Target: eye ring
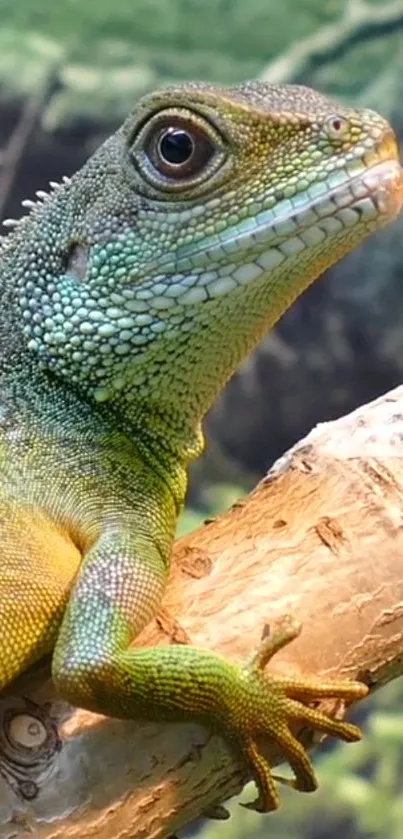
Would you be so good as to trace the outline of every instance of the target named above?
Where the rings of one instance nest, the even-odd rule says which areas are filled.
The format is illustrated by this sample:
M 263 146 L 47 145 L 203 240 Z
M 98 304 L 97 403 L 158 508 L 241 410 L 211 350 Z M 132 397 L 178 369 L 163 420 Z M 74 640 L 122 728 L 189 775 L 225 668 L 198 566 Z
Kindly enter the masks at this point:
M 165 120 L 149 132 L 149 136 L 145 138 L 144 147 L 144 153 L 149 160 L 156 172 L 172 181 L 183 181 L 197 176 L 208 163 L 213 156 L 215 151 L 213 143 L 208 135 L 197 124 L 191 124 L 186 120 L 172 117 Z
M 350 131 L 350 124 L 348 119 L 341 115 L 335 114 L 335 115 L 327 119 L 324 127 L 327 135 L 329 139 L 334 141 L 343 140 Z
M 196 112 L 180 107 L 172 107 L 152 114 L 131 138 L 129 146 L 130 160 L 143 180 L 143 188 L 146 192 L 150 187 L 160 193 L 158 197 L 163 198 L 176 193 L 180 193 L 186 196 L 190 188 L 200 191 L 205 189 L 212 176 L 220 170 L 226 170 L 228 144 L 213 122 Z

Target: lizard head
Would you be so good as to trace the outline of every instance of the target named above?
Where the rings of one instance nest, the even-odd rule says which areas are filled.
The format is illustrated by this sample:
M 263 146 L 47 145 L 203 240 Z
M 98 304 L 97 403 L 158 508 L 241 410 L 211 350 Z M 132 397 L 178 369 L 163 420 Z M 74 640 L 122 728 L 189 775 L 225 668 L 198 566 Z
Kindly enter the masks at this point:
M 24 347 L 41 366 L 98 401 L 134 408 L 144 402 L 165 413 L 202 415 L 232 372 L 268 329 L 311 282 L 370 233 L 397 215 L 403 200 L 403 174 L 398 162 L 396 140 L 387 122 L 371 110 L 346 108 L 307 88 L 254 82 L 226 90 L 198 84 L 167 88 L 143 98 L 118 132 L 108 139 L 80 171 L 31 210 L 3 245 L 3 255 L 15 280 L 13 290 L 20 317 Z

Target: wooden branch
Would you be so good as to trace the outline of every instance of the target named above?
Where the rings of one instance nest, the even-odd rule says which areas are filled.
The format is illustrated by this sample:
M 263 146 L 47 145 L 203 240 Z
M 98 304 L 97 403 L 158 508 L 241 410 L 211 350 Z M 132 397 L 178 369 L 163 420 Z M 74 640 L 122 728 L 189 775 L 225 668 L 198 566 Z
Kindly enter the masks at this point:
M 185 642 L 210 647 L 230 656 L 248 656 L 258 642 L 263 625 L 290 611 L 303 622 L 303 634 L 276 658 L 272 668 L 328 676 L 363 677 L 375 687 L 402 673 L 403 624 L 403 386 L 338 421 L 321 425 L 277 462 L 251 496 L 217 520 L 178 542 L 163 611 L 141 636 L 138 644 Z M 0 803 L 0 836 L 22 836 L 28 827 L 37 839 L 71 838 L 150 839 L 164 838 L 213 806 L 240 791 L 247 778 L 246 769 L 221 739 L 194 725 L 150 725 L 105 719 L 82 711 L 73 711 L 57 700 L 42 668 L 25 675 L 0 701 L 0 771 L 4 779 Z M 273 761 L 279 757 L 268 749 Z
M 24 103 L 18 122 L 11 135 L 6 147 L 2 152 L 0 162 L 1 167 L 0 176 L 0 218 L 4 216 L 4 211 L 14 184 L 18 169 L 26 147 L 42 114 L 44 108 L 54 90 L 56 79 L 57 67 L 52 67 L 49 71 L 39 90 Z
M 341 58 L 358 42 L 369 40 L 394 33 L 403 26 L 403 9 L 401 0 L 393 0 L 376 5 L 360 0 L 349 0 L 341 17 L 334 22 L 324 25 L 307 37 L 294 43 L 266 66 L 260 76 L 261 81 L 277 83 L 289 81 L 303 83 L 314 70 Z

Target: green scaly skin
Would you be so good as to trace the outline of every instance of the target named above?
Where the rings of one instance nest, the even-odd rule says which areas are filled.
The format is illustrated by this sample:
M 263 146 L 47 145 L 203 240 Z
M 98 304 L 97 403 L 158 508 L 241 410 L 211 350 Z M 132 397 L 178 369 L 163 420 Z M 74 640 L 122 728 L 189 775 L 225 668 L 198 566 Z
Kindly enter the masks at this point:
M 260 793 L 255 808 L 266 811 L 279 805 L 274 779 L 256 741 L 265 736 L 278 741 L 296 774 L 295 787 L 307 791 L 316 786 L 309 758 L 287 726 L 296 720 L 347 740 L 358 739 L 359 730 L 304 706 L 299 700 L 331 695 L 350 701 L 366 693 L 365 686 L 355 683 L 320 684 L 264 674 L 265 665 L 276 650 L 296 636 L 296 625 L 285 622 L 248 664 L 228 661 L 207 650 L 181 646 L 152 649 L 130 649 L 131 642 L 154 614 L 163 595 L 177 518 L 184 502 L 187 464 L 202 451 L 201 419 L 231 374 L 288 306 L 317 276 L 371 232 L 396 216 L 403 200 L 403 180 L 391 127 L 371 111 L 346 109 L 305 88 L 250 83 L 230 90 L 195 84 L 165 89 L 144 98 L 119 130 L 94 155 L 78 174 L 41 198 L 2 243 L 0 250 L 2 305 L 0 315 L 0 494 L 2 561 L 0 569 L 0 688 L 53 648 L 53 677 L 60 694 L 76 705 L 118 717 L 201 721 L 225 734 L 247 758 Z

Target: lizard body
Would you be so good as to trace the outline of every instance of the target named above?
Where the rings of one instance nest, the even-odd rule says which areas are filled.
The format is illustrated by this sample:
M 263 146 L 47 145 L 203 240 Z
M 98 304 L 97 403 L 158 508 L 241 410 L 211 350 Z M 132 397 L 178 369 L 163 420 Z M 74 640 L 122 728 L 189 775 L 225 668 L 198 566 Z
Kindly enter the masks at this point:
M 297 789 L 312 790 L 316 783 L 308 757 L 287 726 L 296 719 L 348 740 L 360 736 L 355 726 L 331 720 L 297 701 L 329 694 L 350 700 L 365 694 L 365 687 L 356 683 L 319 684 L 265 675 L 265 663 L 297 633 L 292 625 L 265 641 L 252 662 L 241 664 L 186 645 L 136 650 L 130 644 L 156 611 L 163 594 L 177 518 L 185 497 L 187 465 L 202 449 L 201 419 L 235 368 L 304 288 L 372 231 L 396 217 L 403 199 L 403 181 L 394 136 L 387 122 L 371 111 L 344 108 L 304 87 L 267 85 L 255 82 L 227 90 L 197 84 L 168 88 L 143 98 L 117 133 L 104 143 L 79 172 L 33 205 L 1 245 L 0 380 L 0 501 L 3 559 L 0 571 L 0 689 L 41 656 L 53 650 L 52 676 L 62 696 L 77 705 L 118 717 L 200 720 L 226 734 L 248 759 L 259 790 L 257 809 L 271 810 L 279 803 L 271 771 L 256 743 L 262 735 L 277 739 L 294 769 Z

